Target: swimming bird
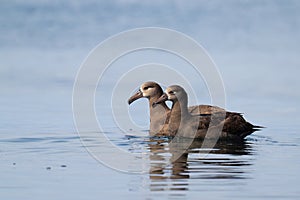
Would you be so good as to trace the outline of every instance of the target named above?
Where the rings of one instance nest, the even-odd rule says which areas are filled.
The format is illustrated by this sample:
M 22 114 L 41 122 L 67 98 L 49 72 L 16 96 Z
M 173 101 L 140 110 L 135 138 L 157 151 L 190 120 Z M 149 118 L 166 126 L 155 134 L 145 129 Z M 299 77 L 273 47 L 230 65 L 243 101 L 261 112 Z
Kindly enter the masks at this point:
M 173 85 L 168 87 L 163 95 L 158 99 L 154 103 L 154 105 L 163 103 L 168 100 L 172 102 L 172 108 L 171 108 L 167 132 L 169 136 L 175 136 L 177 133 L 180 136 L 190 138 L 203 138 L 207 136 L 213 138 L 217 137 L 223 139 L 242 139 L 249 135 L 255 131 L 262 127 L 253 125 L 245 120 L 241 114 L 232 112 L 220 111 L 213 112 L 209 115 L 201 116 L 192 116 L 188 110 L 188 96 L 185 90 L 181 86 L 177 85 Z M 209 136 L 207 134 L 208 128 L 210 128 L 210 132 Z
M 163 91 L 161 87 L 158 83 L 151 81 L 142 84 L 137 92 L 127 100 L 129 105 L 138 99 L 142 98 L 146 98 L 149 100 L 150 118 L 150 134 L 151 136 L 156 135 L 163 135 L 164 133 L 169 120 L 170 114 L 170 108 L 164 102 L 159 103 L 161 104 L 157 104 L 153 103 L 155 102 L 163 95 Z M 204 105 L 200 105 L 196 106 L 192 106 L 188 108 L 188 110 L 192 115 L 207 114 L 211 114 L 212 112 L 216 112 L 225 111 L 225 110 L 221 108 L 216 106 Z

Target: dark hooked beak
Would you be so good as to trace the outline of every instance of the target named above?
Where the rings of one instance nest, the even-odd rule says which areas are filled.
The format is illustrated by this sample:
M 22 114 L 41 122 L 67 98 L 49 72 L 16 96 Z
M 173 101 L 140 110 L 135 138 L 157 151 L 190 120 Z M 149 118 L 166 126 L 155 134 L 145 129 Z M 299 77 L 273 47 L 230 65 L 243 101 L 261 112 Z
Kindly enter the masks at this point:
M 160 103 L 164 102 L 168 100 L 168 97 L 166 93 L 162 93 L 164 94 L 157 100 L 153 103 L 153 106 L 155 106 Z
M 136 100 L 143 97 L 143 95 L 141 91 L 139 89 L 135 94 L 128 99 L 128 103 L 129 105 Z

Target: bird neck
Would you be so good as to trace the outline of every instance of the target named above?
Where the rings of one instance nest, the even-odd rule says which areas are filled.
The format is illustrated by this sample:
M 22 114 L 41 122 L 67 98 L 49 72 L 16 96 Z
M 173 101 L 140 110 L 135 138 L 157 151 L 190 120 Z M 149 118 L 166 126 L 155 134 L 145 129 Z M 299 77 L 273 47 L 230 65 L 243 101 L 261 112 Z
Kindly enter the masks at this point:
M 159 103 L 161 104 L 154 105 L 154 101 L 155 102 L 159 99 L 160 95 L 159 97 L 155 97 L 149 98 L 150 116 L 150 135 L 154 135 L 160 132 L 165 124 L 168 123 L 168 117 L 170 113 L 170 109 L 168 107 L 165 103 L 166 102 Z
M 177 101 L 173 102 L 172 108 L 171 111 L 170 122 L 175 124 L 179 124 L 183 119 L 189 117 L 190 115 L 189 111 L 188 113 L 187 100 L 182 100 L 184 101 Z

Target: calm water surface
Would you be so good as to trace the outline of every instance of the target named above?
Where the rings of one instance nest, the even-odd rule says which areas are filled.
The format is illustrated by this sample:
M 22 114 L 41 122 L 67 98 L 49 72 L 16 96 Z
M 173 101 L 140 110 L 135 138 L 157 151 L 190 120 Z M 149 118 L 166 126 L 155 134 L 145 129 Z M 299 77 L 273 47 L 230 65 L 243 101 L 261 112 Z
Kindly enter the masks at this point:
M 4 199 L 51 199 L 55 198 L 66 199 L 103 199 L 109 198 L 132 199 L 197 199 L 202 196 L 208 199 L 290 199 L 300 199 L 300 194 L 298 189 L 299 181 L 298 173 L 300 164 L 299 158 L 300 152 L 298 129 L 283 128 L 279 129 L 267 128 L 248 137 L 243 143 L 218 143 L 210 153 L 204 157 L 198 156 L 202 152 L 201 141 L 194 141 L 190 147 L 183 154 L 177 155 L 180 150 L 182 143 L 191 141 L 180 140 L 170 145 L 167 139 L 155 138 L 126 136 L 116 131 L 105 133 L 115 145 L 128 151 L 134 152 L 139 151 L 141 147 L 150 153 L 149 159 L 151 164 L 149 172 L 142 174 L 131 174 L 119 172 L 104 166 L 92 158 L 82 145 L 76 132 L 67 132 L 37 131 L 38 127 L 30 133 L 22 133 L 22 130 L 17 130 L 18 122 L 14 122 L 16 129 L 14 133 L 5 129 L 1 131 L 0 148 L 0 165 L 1 173 L 0 196 Z M 179 157 L 174 161 L 169 162 L 175 157 Z M 53 114 L 48 114 L 53 118 Z

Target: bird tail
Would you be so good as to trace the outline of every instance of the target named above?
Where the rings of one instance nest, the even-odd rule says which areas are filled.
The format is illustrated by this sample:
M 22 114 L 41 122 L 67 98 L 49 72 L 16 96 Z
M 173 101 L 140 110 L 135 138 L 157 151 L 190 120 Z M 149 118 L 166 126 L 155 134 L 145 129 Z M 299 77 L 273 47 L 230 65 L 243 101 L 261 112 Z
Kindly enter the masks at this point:
M 252 128 L 253 132 L 260 131 L 262 131 L 260 130 L 267 127 L 255 125 L 252 125 Z
M 253 128 L 254 129 L 258 129 L 267 128 L 263 126 L 253 125 L 252 129 Z

